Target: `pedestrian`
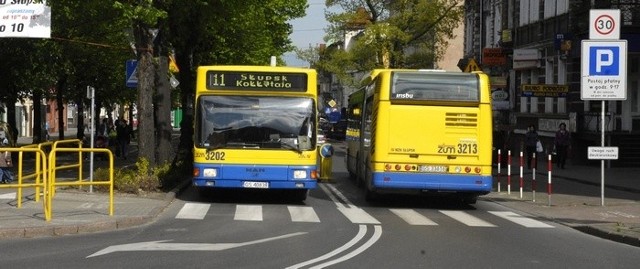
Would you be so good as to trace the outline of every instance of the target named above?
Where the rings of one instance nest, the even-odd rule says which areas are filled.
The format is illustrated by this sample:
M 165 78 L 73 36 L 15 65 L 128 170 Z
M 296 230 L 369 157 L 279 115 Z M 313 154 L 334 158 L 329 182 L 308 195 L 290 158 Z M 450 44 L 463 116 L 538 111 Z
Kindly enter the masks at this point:
M 123 159 L 127 160 L 127 154 L 128 144 L 130 143 L 130 139 L 131 135 L 129 126 L 127 125 L 127 121 L 121 118 L 117 122 L 116 130 L 117 136 L 116 134 L 117 140 L 118 150 L 123 158 Z
M 556 163 L 558 168 L 564 169 L 565 167 L 567 156 L 570 149 L 570 133 L 566 129 L 566 123 L 561 123 L 558 130 L 555 135 L 554 144 L 556 151 L 557 155 L 557 161 Z
M 537 168 L 537 164 L 533 163 L 532 162 L 533 158 L 533 154 L 536 154 L 537 150 L 537 143 L 539 140 L 538 134 L 536 130 L 535 125 L 531 124 L 532 125 L 529 125 L 527 129 L 527 133 L 525 135 L 525 149 L 528 169 L 531 170 L 533 165 L 534 168 Z
M 13 167 L 11 156 L 11 154 L 9 151 L 0 152 L 0 184 L 6 184 L 10 183 L 13 179 L 13 173 L 10 168 Z M 10 145 L 7 134 L 3 128 L 0 128 L 0 147 L 9 147 Z
M 45 140 L 48 141 L 50 140 L 49 130 L 50 128 L 48 120 L 46 121 L 45 122 L 45 127 L 44 125 L 45 133 Z

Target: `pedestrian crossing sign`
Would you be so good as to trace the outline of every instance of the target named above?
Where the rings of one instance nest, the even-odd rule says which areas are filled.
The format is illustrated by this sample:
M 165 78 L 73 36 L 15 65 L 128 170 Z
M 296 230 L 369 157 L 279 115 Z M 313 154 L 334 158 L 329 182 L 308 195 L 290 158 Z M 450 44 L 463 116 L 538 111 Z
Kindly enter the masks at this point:
M 482 71 L 476 62 L 475 59 L 471 58 L 472 59 L 469 59 L 468 63 L 465 68 L 463 72 L 469 72 L 478 71 Z
M 125 80 L 126 87 L 132 88 L 136 88 L 138 83 L 137 72 L 137 60 L 127 60 L 126 63 L 126 82 Z

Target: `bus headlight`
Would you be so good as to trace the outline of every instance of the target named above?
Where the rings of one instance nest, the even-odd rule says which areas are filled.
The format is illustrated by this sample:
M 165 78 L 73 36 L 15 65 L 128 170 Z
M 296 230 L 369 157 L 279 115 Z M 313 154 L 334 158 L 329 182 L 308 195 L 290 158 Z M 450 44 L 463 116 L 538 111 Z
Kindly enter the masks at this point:
M 214 178 L 212 177 L 217 177 L 217 169 L 215 168 L 206 168 L 204 169 L 203 170 L 203 177 L 209 177 Z
M 295 170 L 294 169 L 293 174 L 294 179 L 305 179 L 309 176 L 307 176 L 307 171 L 305 170 Z

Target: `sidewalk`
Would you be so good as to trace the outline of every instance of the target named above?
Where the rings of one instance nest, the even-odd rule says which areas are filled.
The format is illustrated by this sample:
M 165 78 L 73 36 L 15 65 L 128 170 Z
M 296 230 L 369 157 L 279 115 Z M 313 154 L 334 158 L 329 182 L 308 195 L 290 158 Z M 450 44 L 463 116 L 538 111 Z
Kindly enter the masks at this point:
M 42 201 L 36 202 L 33 188 L 23 188 L 22 208 L 17 207 L 16 188 L 0 188 L 0 240 L 4 238 L 26 238 L 84 233 L 130 228 L 151 222 L 171 203 L 179 191 L 188 186 L 189 181 L 185 181 L 170 192 L 150 194 L 146 196 L 138 196 L 130 194 L 114 193 L 114 214 L 109 217 L 109 193 L 94 192 L 90 193 L 88 185 L 79 189 L 59 189 L 52 200 L 52 218 L 48 223 L 45 219 L 44 209 Z M 113 166 L 117 168 L 135 164 L 137 153 L 136 143 L 132 141 L 127 160 L 116 158 Z M 32 143 L 32 137 L 22 137 L 18 139 L 18 145 L 26 145 Z M 65 133 L 66 140 L 75 138 L 75 133 Z M 94 168 L 106 164 L 106 161 L 96 161 Z M 58 173 L 58 177 L 64 177 L 64 171 Z M 77 176 L 77 173 L 71 171 L 67 173 Z M 88 177 L 88 171 L 82 173 Z M 84 168 L 89 169 L 87 164 Z
M 506 167 L 501 167 L 501 177 L 494 176 L 494 192 L 481 198 L 507 206 L 546 220 L 554 221 L 593 235 L 607 239 L 640 247 L 640 177 L 640 168 L 632 167 L 616 167 L 604 169 L 604 201 L 601 192 L 602 169 L 598 160 L 596 166 L 589 166 L 567 165 L 565 170 L 552 167 L 551 190 L 551 195 L 548 194 L 548 173 L 547 164 L 540 162 L 536 175 L 536 198 L 534 203 L 532 172 L 525 168 L 523 175 L 523 193 L 521 199 L 520 192 L 520 168 L 511 166 L 511 192 L 509 195 L 507 184 L 508 179 Z M 499 177 L 501 185 L 501 191 L 497 193 L 497 181 Z M 497 170 L 494 166 L 494 175 L 497 175 Z

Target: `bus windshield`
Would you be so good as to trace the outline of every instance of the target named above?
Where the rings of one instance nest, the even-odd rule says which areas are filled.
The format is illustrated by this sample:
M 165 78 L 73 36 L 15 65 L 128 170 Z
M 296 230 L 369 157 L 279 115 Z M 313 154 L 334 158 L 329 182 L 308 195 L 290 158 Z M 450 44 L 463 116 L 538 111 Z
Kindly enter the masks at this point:
M 441 101 L 470 102 L 478 102 L 480 94 L 478 80 L 475 74 L 465 73 L 439 73 L 417 72 L 397 72 L 393 74 L 390 100 L 418 100 Z
M 285 149 L 300 152 L 304 150 L 310 150 L 315 148 L 315 105 L 312 98 L 302 97 L 241 96 L 216 96 L 209 95 L 203 96 L 198 100 L 197 117 L 201 117 L 200 126 L 196 126 L 196 140 L 200 146 L 211 149 L 230 148 L 259 149 Z

